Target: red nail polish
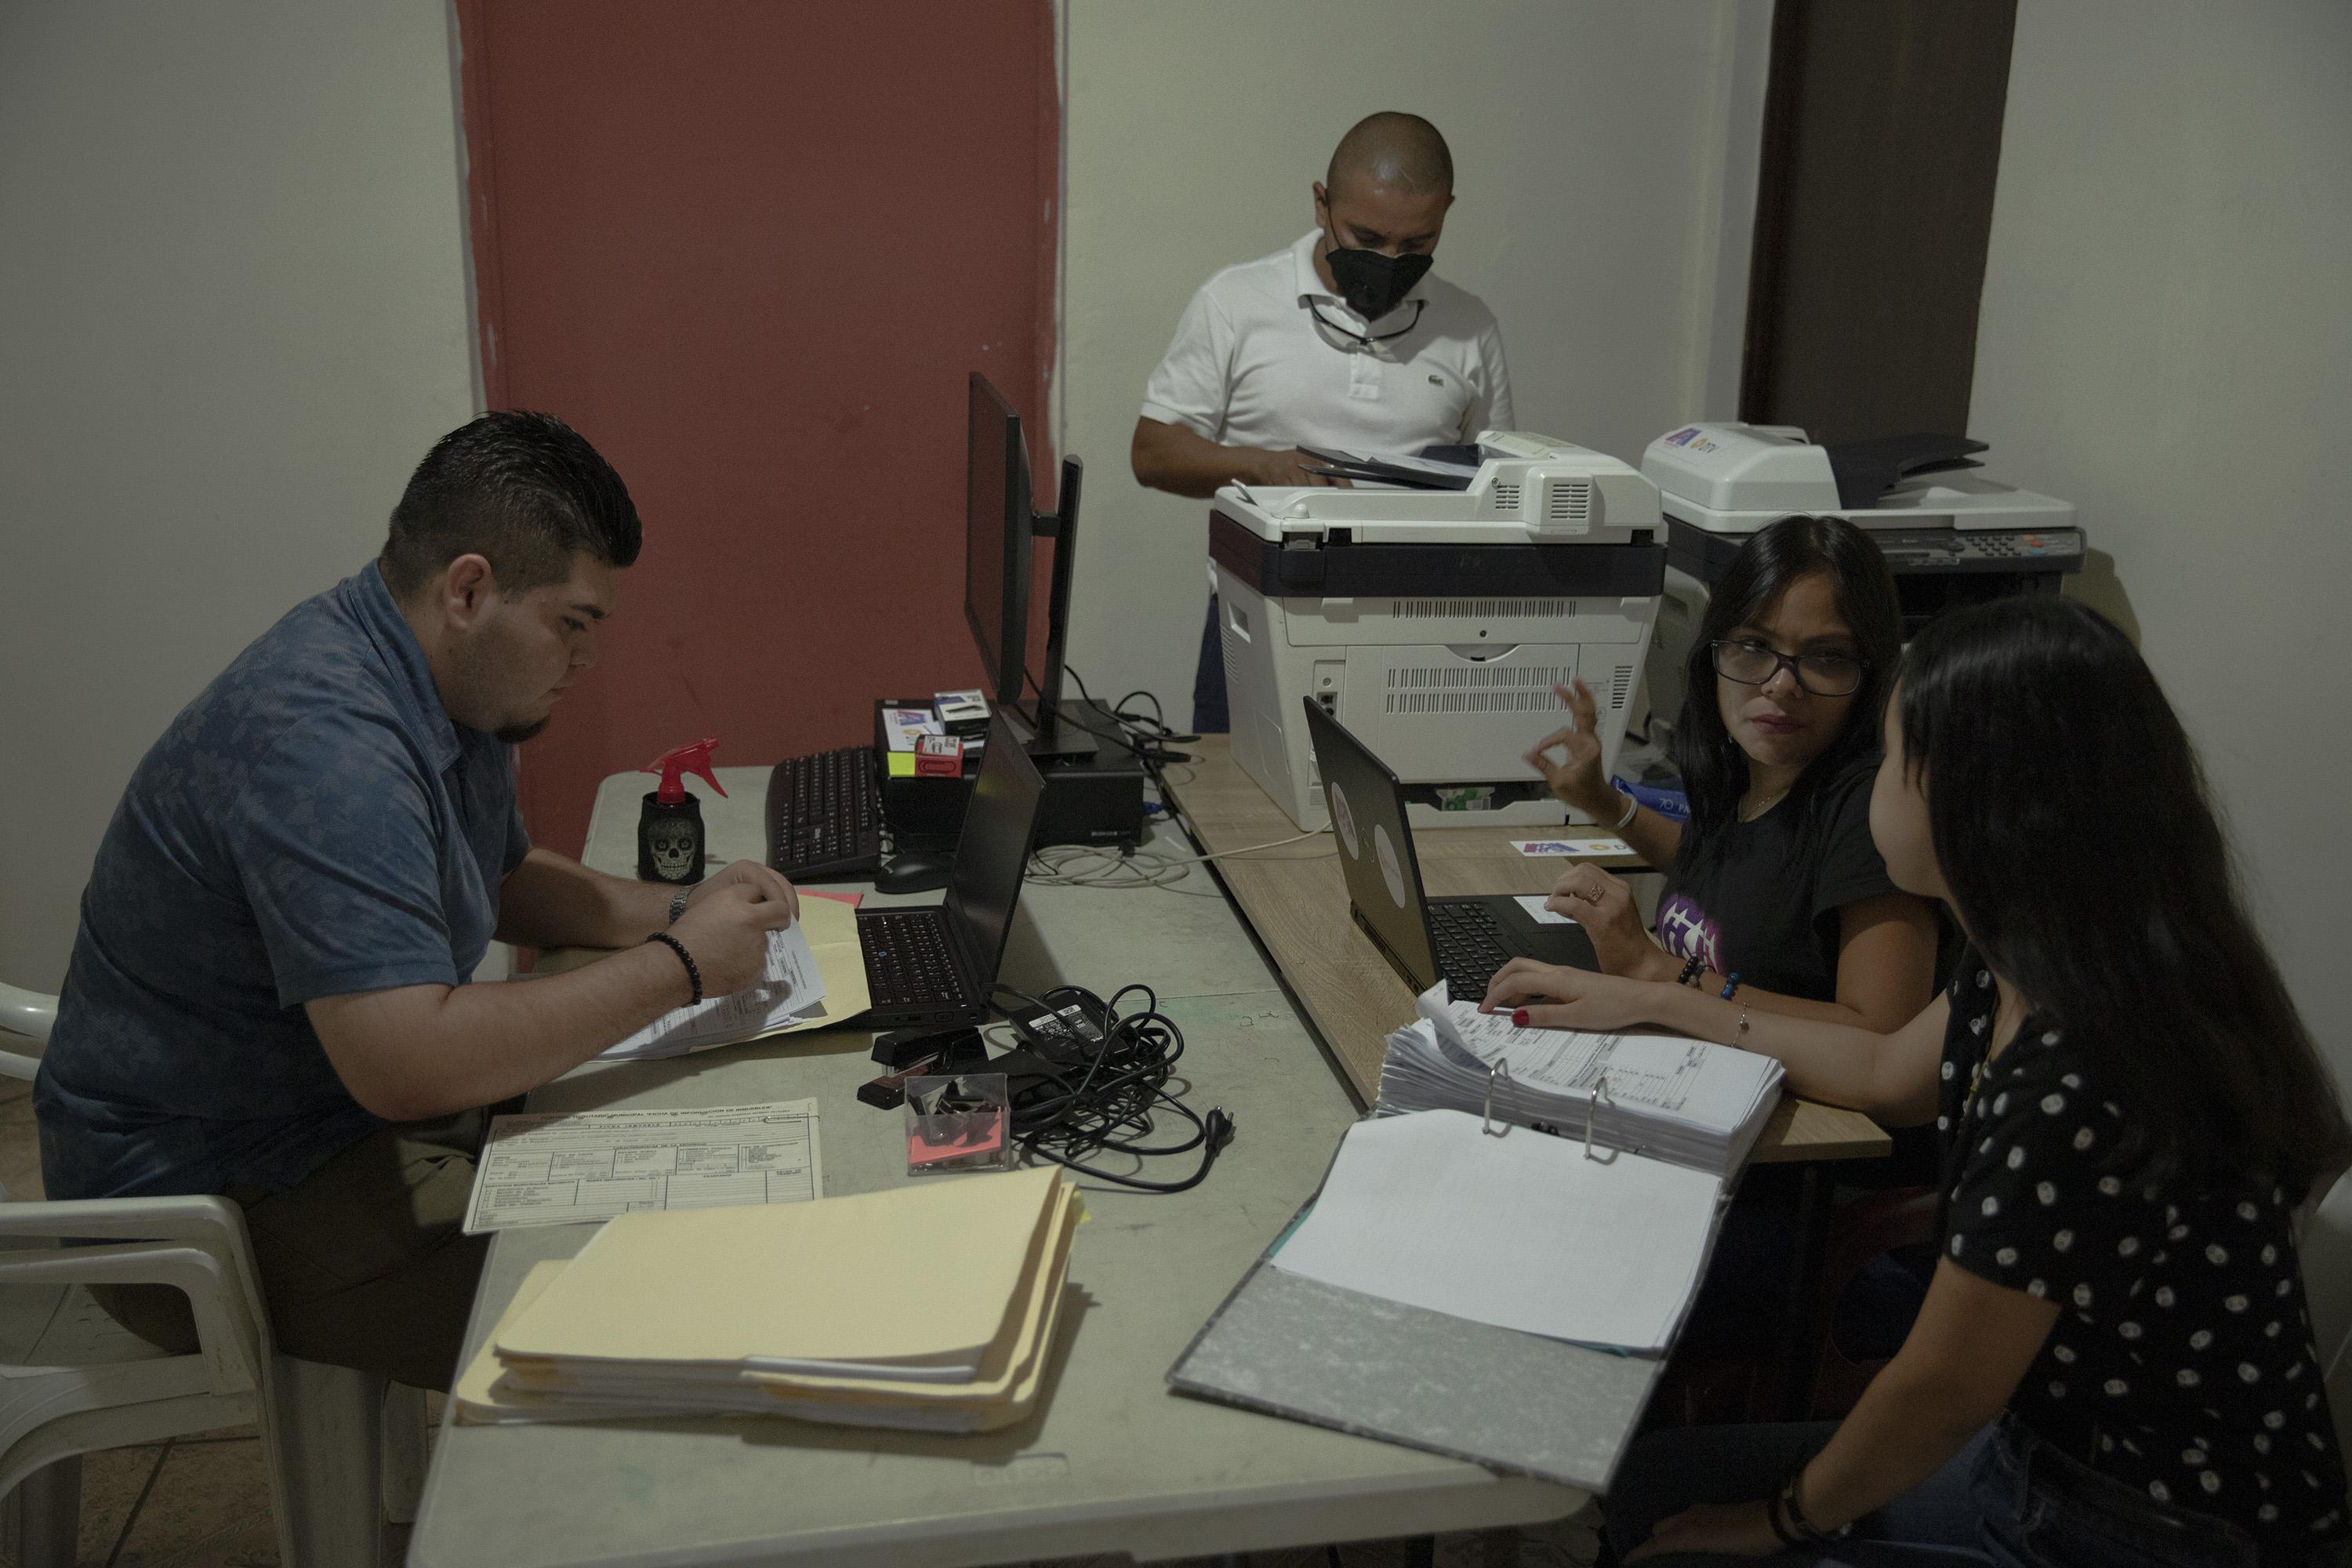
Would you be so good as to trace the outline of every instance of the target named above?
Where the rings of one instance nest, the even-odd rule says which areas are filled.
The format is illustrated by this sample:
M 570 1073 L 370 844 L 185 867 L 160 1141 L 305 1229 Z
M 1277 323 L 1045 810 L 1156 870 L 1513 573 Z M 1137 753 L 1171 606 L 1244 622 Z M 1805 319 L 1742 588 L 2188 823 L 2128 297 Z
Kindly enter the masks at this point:
M 1513 1012 L 1513 1022 L 1516 1026 L 1524 1027 L 1529 1026 L 1530 1019 L 1528 1011 L 1525 1008 L 1518 1008 Z

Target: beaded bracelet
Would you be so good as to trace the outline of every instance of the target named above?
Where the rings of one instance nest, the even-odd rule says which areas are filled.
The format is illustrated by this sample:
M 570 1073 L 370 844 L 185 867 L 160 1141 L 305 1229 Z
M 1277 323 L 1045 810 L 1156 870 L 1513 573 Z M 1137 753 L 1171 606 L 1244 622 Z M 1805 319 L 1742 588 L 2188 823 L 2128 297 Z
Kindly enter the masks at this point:
M 1676 978 L 1675 984 L 1679 985 L 1693 985 L 1704 969 L 1704 960 L 1696 956 L 1692 956 L 1686 960 Z
M 689 977 L 691 994 L 689 1005 L 698 1004 L 704 999 L 703 985 L 698 965 L 685 946 L 678 939 L 665 931 L 653 933 L 646 939 L 647 942 L 660 942 L 674 952 L 685 967 Z

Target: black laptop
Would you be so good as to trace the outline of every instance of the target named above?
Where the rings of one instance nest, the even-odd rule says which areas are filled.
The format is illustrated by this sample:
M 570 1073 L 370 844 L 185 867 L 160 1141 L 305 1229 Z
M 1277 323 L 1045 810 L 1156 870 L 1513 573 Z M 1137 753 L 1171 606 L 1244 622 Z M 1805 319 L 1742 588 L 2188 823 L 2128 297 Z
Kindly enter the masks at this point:
M 1444 977 L 1454 1000 L 1482 999 L 1494 973 L 1515 955 L 1588 969 L 1600 967 L 1590 940 L 1578 926 L 1540 924 L 1508 895 L 1426 899 L 1407 818 L 1407 802 L 1402 784 L 1384 763 L 1310 697 L 1304 700 L 1313 748 L 1349 894 L 1353 920 L 1417 994 Z
M 948 1026 L 984 1023 L 1030 854 L 1045 784 L 1036 766 L 1000 714 L 992 718 L 971 800 L 963 816 L 946 900 L 942 905 L 858 910 L 855 920 L 864 955 L 871 1006 L 857 1021 L 878 1031 L 926 1026 Z

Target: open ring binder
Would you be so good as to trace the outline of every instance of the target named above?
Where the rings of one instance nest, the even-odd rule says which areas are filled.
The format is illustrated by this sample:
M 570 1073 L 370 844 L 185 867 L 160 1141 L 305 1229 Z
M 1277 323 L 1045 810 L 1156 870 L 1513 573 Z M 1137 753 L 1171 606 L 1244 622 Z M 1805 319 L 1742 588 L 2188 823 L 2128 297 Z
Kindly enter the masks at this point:
M 1584 1159 L 1606 1164 L 1613 1163 L 1618 1152 L 1612 1147 L 1605 1159 L 1594 1152 L 1594 1121 L 1596 1109 L 1600 1104 L 1608 1103 L 1613 1110 L 1614 1102 L 1610 1095 L 1606 1074 L 1602 1073 L 1597 1079 L 1593 1093 L 1587 1102 L 1586 1115 Z
M 1493 1107 L 1496 1080 L 1499 1078 L 1507 1082 L 1512 1079 L 1507 1060 L 1497 1060 L 1488 1068 L 1486 1095 L 1482 1108 L 1482 1134 L 1500 1138 L 1507 1135 L 1510 1125 L 1507 1120 L 1498 1130 L 1493 1122 Z

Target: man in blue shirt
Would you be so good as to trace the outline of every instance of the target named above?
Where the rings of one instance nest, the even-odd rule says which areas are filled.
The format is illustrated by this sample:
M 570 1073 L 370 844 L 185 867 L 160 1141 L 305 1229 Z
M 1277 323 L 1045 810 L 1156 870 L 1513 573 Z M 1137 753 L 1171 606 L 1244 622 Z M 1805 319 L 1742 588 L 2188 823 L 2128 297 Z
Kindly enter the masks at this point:
M 51 1198 L 217 1193 L 244 1205 L 279 1350 L 438 1388 L 451 1380 L 485 1243 L 459 1233 L 481 1127 L 474 1110 L 547 1082 L 695 995 L 739 990 L 761 972 L 768 931 L 795 918 L 794 890 L 764 866 L 739 861 L 690 890 L 605 877 L 530 844 L 519 816 L 509 746 L 540 732 L 573 676 L 595 661 L 597 634 L 640 547 L 640 521 L 621 479 L 583 438 L 547 415 L 488 414 L 440 440 L 409 480 L 378 562 L 287 614 L 184 709 L 136 769 L 97 854 L 53 1033 L 36 1087 L 46 1190 Z M 466 984 L 492 941 L 628 948 L 605 963 L 522 985 Z M 100 1299 L 131 1328 L 173 1349 L 194 1347 L 184 1298 L 165 1288 L 120 1288 Z

